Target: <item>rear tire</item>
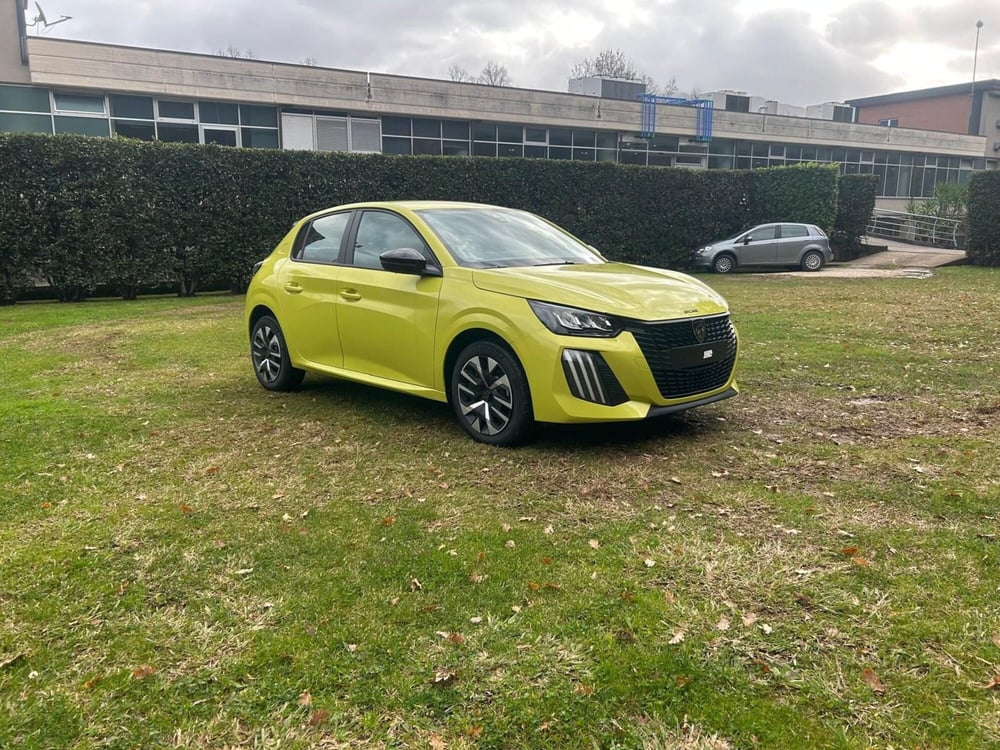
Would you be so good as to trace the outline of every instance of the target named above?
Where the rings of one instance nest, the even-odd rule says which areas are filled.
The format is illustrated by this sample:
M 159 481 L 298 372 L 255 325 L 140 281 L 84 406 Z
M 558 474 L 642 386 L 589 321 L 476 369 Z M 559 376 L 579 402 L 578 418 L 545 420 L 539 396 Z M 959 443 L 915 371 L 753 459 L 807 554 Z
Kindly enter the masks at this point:
M 802 270 L 811 272 L 818 271 L 824 266 L 824 259 L 822 254 L 816 251 L 808 251 L 803 257 L 801 261 L 801 266 Z
M 275 318 L 266 314 L 256 321 L 251 331 L 251 358 L 255 374 L 261 386 L 270 391 L 284 391 L 293 390 L 301 384 L 305 374 L 304 370 L 292 366 L 283 334 Z
M 495 446 L 513 446 L 528 440 L 534 425 L 530 393 L 524 370 L 514 354 L 506 347 L 494 342 L 485 340 L 471 343 L 461 351 L 452 369 L 449 390 L 451 404 L 461 426 L 476 441 Z
M 737 263 L 735 258 L 733 255 L 726 253 L 722 253 L 714 258 L 712 265 L 713 271 L 721 274 L 730 273 L 735 270 Z

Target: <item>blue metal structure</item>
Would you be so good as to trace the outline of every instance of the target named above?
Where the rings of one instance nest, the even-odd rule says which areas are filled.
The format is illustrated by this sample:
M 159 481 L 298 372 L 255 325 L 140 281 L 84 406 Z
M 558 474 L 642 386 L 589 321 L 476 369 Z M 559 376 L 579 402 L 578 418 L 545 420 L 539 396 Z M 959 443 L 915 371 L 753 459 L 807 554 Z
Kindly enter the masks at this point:
M 646 138 L 652 138 L 656 133 L 656 121 L 657 105 L 661 104 L 694 107 L 696 111 L 696 131 L 695 140 L 703 142 L 711 141 L 713 120 L 714 104 L 712 100 L 704 99 L 689 99 L 674 97 L 664 97 L 651 94 L 642 94 L 640 98 L 643 104 L 642 109 L 642 122 L 640 136 Z

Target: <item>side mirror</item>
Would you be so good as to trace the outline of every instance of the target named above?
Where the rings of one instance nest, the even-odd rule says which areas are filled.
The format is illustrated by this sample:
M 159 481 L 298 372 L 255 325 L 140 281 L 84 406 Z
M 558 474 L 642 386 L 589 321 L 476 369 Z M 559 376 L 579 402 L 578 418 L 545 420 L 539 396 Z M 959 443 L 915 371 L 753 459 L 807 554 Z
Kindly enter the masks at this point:
M 752 240 L 753 239 L 751 235 L 748 235 L 743 238 L 743 244 L 745 245 L 749 244 Z
M 385 251 L 379 256 L 381 265 L 383 269 L 391 272 L 418 275 L 441 276 L 440 270 L 434 267 L 428 267 L 426 259 L 420 252 L 413 248 L 398 248 Z

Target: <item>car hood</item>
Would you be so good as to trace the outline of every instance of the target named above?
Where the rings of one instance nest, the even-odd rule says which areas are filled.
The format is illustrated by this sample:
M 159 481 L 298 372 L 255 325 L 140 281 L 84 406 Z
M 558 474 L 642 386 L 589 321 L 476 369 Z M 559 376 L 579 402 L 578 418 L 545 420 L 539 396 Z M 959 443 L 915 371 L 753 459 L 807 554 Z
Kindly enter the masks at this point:
M 729 309 L 722 297 L 700 281 L 679 272 L 619 263 L 563 265 L 476 270 L 473 274 L 474 284 L 481 289 L 503 294 L 576 307 L 598 312 L 644 320 L 656 320 L 722 313 Z

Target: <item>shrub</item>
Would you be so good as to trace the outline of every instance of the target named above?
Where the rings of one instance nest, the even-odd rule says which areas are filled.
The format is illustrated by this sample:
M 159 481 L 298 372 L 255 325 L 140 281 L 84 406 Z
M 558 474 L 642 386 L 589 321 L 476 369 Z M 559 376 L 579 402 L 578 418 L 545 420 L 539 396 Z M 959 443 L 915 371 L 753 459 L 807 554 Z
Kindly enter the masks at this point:
M 753 171 L 697 171 L 549 160 L 416 157 L 246 149 L 59 136 L 0 134 L 0 195 L 14 210 L 0 213 L 0 236 L 4 241 L 0 277 L 4 300 L 11 301 L 32 276 L 47 279 L 61 300 L 79 300 L 99 286 L 112 285 L 127 299 L 147 288 L 160 288 L 172 278 L 180 295 L 191 295 L 205 284 L 222 285 L 238 293 L 247 287 L 254 262 L 266 256 L 298 217 L 329 206 L 368 200 L 441 199 L 492 203 L 530 210 L 554 221 L 601 250 L 610 259 L 659 266 L 686 265 L 692 248 L 757 222 L 795 219 L 831 229 L 837 211 L 837 167 L 824 164 Z
M 841 175 L 839 182 L 837 213 L 831 236 L 832 243 L 840 257 L 846 259 L 855 257 L 860 246 L 860 237 L 864 235 L 875 206 L 879 178 L 875 175 L 858 175 Z
M 973 174 L 969 183 L 966 250 L 969 261 L 974 265 L 1000 267 L 1000 171 L 992 170 Z

